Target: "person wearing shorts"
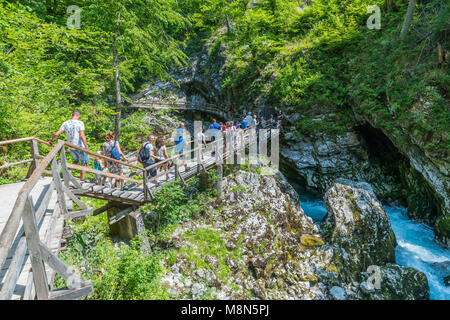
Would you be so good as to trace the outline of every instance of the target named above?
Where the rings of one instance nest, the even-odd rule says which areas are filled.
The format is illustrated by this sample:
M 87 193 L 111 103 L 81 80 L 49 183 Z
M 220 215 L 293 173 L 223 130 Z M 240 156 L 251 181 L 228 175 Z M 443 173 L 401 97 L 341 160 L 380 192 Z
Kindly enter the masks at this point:
M 83 122 L 79 120 L 81 116 L 80 110 L 74 110 L 72 113 L 72 118 L 64 122 L 49 142 L 49 144 L 53 146 L 56 138 L 63 132 L 65 132 L 67 138 L 67 142 L 76 146 L 83 149 L 88 149 L 85 134 L 85 127 Z M 69 148 L 74 160 L 74 164 L 81 163 L 85 167 L 89 161 L 89 157 L 88 154 L 80 150 L 72 148 Z M 84 182 L 85 176 L 85 171 L 81 169 L 80 180 Z
M 184 148 L 187 143 L 183 136 L 180 136 L 178 140 L 176 142 L 176 151 L 179 155 L 178 160 L 179 158 L 180 164 L 184 164 L 186 172 L 188 169 L 187 163 L 186 163 L 184 154 L 185 150 Z
M 106 140 L 102 147 L 102 153 L 106 156 L 111 158 L 112 149 L 116 148 L 124 162 L 127 161 L 120 147 L 119 143 L 115 139 L 113 131 L 109 131 L 106 136 Z M 107 161 L 107 165 L 109 173 L 115 174 L 121 176 L 123 175 L 123 169 L 122 164 L 112 161 Z M 117 188 L 118 183 L 122 188 L 125 181 L 120 178 L 118 182 L 116 178 L 114 184 Z M 113 178 L 110 178 L 111 186 L 114 186 L 112 182 Z

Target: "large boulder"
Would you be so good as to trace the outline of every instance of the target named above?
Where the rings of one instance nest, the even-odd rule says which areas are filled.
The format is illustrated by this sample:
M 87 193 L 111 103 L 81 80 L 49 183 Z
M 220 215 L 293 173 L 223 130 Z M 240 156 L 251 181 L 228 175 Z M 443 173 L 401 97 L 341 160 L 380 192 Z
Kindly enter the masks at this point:
M 328 213 L 322 225 L 323 234 L 326 240 L 339 247 L 340 252 L 339 256 L 343 268 L 353 279 L 360 279 L 360 272 L 365 271 L 370 265 L 383 265 L 387 263 L 395 263 L 395 254 L 396 240 L 394 232 L 391 228 L 389 218 L 379 202 L 373 197 L 369 191 L 337 183 L 325 194 L 325 202 Z
M 415 269 L 394 264 L 388 264 L 373 270 L 379 272 L 379 279 L 376 279 L 376 273 L 369 274 L 364 272 L 365 281 L 361 282 L 360 287 L 360 294 L 362 298 L 374 300 L 427 300 L 429 297 L 429 288 L 427 278 L 425 274 Z
M 289 189 L 281 177 L 260 175 L 252 172 L 238 171 L 222 179 L 223 197 L 212 201 L 205 211 L 204 216 L 183 223 L 169 236 L 168 245 L 175 250 L 166 261 L 166 272 L 162 282 L 173 298 L 204 299 L 320 299 L 427 299 L 428 289 L 425 275 L 418 271 L 393 264 L 395 240 L 386 215 L 377 201 L 365 190 L 337 184 L 327 194 L 329 214 L 322 234 L 312 219 L 306 216 L 301 208 L 284 189 Z M 370 265 L 375 265 L 381 285 L 373 287 Z M 370 190 L 367 185 L 357 184 Z

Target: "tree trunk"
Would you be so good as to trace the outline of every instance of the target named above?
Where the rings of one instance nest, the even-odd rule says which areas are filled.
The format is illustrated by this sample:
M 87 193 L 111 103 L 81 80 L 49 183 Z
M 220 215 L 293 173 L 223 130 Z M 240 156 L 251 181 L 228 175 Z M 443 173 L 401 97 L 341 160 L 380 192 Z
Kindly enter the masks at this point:
M 115 128 L 115 140 L 119 142 L 120 140 L 120 125 L 122 106 L 122 102 L 120 82 L 119 73 L 119 67 L 118 46 L 117 41 L 119 34 L 119 30 L 120 12 L 118 15 L 118 20 L 116 24 L 115 42 L 113 50 L 114 60 L 114 67 L 115 71 L 114 73 L 114 77 L 116 96 L 116 105 Z
M 402 27 L 400 35 L 400 39 L 404 39 L 411 25 L 412 20 L 416 3 L 416 0 L 409 0 L 409 3 L 405 17 Z

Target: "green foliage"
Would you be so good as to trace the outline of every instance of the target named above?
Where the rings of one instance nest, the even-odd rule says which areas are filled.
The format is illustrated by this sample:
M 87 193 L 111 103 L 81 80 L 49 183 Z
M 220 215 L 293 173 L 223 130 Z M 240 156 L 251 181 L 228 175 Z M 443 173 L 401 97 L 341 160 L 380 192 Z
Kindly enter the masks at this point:
M 128 245 L 115 243 L 110 239 L 108 219 L 106 214 L 90 216 L 83 220 L 69 222 L 73 232 L 73 236 L 67 239 L 67 250 L 61 252 L 59 257 L 85 279 L 92 279 L 94 287 L 94 293 L 87 298 L 90 299 L 110 300 L 131 299 L 169 299 L 168 291 L 159 283 L 164 270 L 162 263 L 165 259 L 170 264 L 175 258 L 173 251 L 164 249 L 160 246 L 160 242 L 168 240 L 180 222 L 199 214 L 210 200 L 208 193 L 196 193 L 190 201 L 182 187 L 174 183 L 166 185 L 155 193 L 155 203 L 149 204 L 142 208 L 146 211 L 151 210 L 157 214 L 159 220 L 156 230 L 152 233 L 153 225 L 145 234 L 153 245 L 151 255 L 141 253 L 140 246 L 144 235 L 135 237 Z M 95 208 L 104 205 L 103 201 L 82 198 L 84 202 Z M 58 275 L 54 283 L 57 288 L 66 286 L 65 281 Z M 198 181 L 194 179 L 189 182 L 189 187 L 193 187 Z
M 207 228 L 197 228 L 193 230 L 190 230 L 183 234 L 183 237 L 189 241 L 189 243 L 194 244 L 192 246 L 180 248 L 177 252 L 186 256 L 188 261 L 194 263 L 196 269 L 204 268 L 214 270 L 215 272 L 224 284 L 230 284 L 229 279 L 231 270 L 227 263 L 227 256 L 237 261 L 241 260 L 241 254 L 239 249 L 229 250 L 226 247 L 225 242 L 221 235 L 220 231 Z M 207 259 L 208 255 L 216 258 L 217 264 L 213 265 Z
M 160 287 L 159 280 L 162 272 L 161 253 L 154 251 L 151 255 L 141 254 L 140 249 L 141 238 L 132 239 L 130 245 L 115 246 L 109 237 L 107 217 L 103 214 L 98 216 L 91 216 L 82 222 L 73 222 L 71 226 L 74 232 L 73 236 L 69 238 L 67 243 L 68 249 L 59 254 L 60 258 L 67 264 L 72 266 L 77 273 L 81 274 L 84 279 L 93 280 L 94 292 L 88 299 L 101 300 L 157 299 L 167 299 L 167 292 Z M 67 286 L 62 278 L 57 277 L 55 281 L 55 288 Z
M 189 188 L 193 189 L 194 192 L 190 199 L 186 190 L 179 184 L 175 182 L 164 184 L 163 187 L 156 191 L 154 195 L 155 199 L 153 202 L 144 206 L 144 211 L 151 211 L 155 213 L 157 217 L 157 221 L 150 226 L 147 220 L 147 227 L 153 230 L 163 236 L 165 229 L 191 218 L 199 216 L 202 211 L 204 211 L 206 205 L 210 199 L 211 195 L 207 192 L 199 192 L 192 186 L 198 184 L 198 179 L 194 179 L 189 182 Z

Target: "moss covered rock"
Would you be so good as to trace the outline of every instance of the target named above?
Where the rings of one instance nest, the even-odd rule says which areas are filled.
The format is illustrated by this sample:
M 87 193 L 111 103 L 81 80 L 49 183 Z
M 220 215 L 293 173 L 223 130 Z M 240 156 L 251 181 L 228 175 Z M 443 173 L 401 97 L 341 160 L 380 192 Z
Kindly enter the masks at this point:
M 360 272 L 365 271 L 369 265 L 381 265 L 395 262 L 395 253 L 396 241 L 394 233 L 391 228 L 389 218 L 378 201 L 366 190 L 336 183 L 325 195 L 325 202 L 328 213 L 322 226 L 324 236 L 326 240 L 338 246 L 340 260 L 343 267 L 347 274 L 352 277 L 358 279 Z
M 300 240 L 302 244 L 308 247 L 315 247 L 324 245 L 325 243 L 321 237 L 309 235 L 302 235 Z

